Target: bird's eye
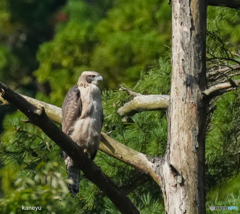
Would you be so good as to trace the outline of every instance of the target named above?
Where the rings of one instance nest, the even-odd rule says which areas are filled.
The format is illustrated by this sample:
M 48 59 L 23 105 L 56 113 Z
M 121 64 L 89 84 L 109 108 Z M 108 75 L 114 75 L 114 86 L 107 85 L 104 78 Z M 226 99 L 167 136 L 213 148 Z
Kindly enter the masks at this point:
M 91 78 L 94 78 L 96 76 L 94 75 L 90 75 Z

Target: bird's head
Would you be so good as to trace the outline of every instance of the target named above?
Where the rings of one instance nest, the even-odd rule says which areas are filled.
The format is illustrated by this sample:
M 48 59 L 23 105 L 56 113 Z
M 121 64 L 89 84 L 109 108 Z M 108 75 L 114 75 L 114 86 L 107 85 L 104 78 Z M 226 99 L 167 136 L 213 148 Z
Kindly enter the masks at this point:
M 98 83 L 98 81 L 102 81 L 103 80 L 102 76 L 98 73 L 94 71 L 84 71 L 79 78 L 78 83 L 79 87 L 81 85 L 89 84 L 93 84 L 97 85 Z

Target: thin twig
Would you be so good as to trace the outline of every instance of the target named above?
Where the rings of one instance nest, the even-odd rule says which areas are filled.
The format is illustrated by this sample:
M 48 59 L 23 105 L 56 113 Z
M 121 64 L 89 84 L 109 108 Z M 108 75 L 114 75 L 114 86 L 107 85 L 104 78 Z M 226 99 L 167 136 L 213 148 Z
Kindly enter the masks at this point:
M 122 85 L 120 85 L 119 91 L 125 91 L 130 95 L 136 97 L 134 96 L 138 96 L 142 95 L 142 94 L 135 92 L 129 89 L 128 89 Z

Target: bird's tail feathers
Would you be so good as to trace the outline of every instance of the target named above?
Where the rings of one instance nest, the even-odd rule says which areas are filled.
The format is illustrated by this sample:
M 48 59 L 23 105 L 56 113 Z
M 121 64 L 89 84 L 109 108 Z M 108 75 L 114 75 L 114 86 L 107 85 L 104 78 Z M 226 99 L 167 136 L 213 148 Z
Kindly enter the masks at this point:
M 71 179 L 73 182 L 73 184 L 68 183 L 68 188 L 70 192 L 72 194 L 72 198 L 73 196 L 74 198 L 79 191 L 80 174 L 80 169 L 75 168 L 73 167 L 69 167 L 68 170 L 68 179 Z

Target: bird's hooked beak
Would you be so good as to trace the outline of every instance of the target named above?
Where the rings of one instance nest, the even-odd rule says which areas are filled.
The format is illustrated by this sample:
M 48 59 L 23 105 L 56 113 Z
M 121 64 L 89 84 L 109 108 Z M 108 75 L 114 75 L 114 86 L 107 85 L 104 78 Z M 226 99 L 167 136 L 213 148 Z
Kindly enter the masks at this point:
M 97 76 L 94 78 L 96 82 L 97 81 L 103 81 L 103 77 L 100 75 L 98 76 Z
M 93 81 L 92 82 L 93 84 L 98 85 L 99 80 L 100 81 L 103 81 L 103 77 L 100 75 L 96 76 L 95 76 Z

